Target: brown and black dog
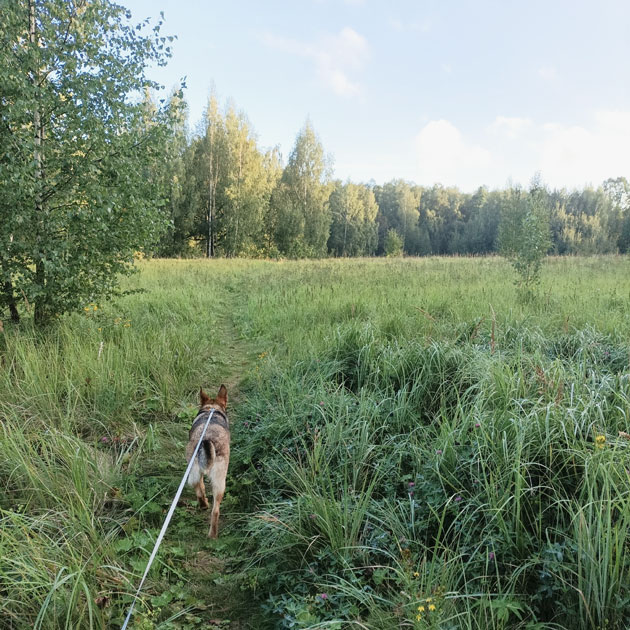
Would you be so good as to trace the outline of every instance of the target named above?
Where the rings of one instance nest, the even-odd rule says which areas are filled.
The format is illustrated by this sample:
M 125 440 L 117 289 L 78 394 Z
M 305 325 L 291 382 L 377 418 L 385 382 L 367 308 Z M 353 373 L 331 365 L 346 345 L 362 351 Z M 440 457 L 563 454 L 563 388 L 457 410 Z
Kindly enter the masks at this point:
M 200 393 L 200 410 L 189 432 L 189 441 L 186 448 L 186 458 L 189 463 L 199 439 L 202 441 L 188 479 L 188 484 L 194 487 L 200 507 L 206 510 L 209 506 L 204 484 L 204 475 L 209 475 L 212 490 L 213 504 L 210 520 L 209 536 L 217 539 L 220 504 L 224 496 L 230 452 L 230 436 L 229 423 L 226 411 L 228 398 L 227 389 L 222 384 L 215 399 L 211 399 L 201 388 Z M 203 430 L 208 417 L 213 410 L 215 410 L 203 436 Z

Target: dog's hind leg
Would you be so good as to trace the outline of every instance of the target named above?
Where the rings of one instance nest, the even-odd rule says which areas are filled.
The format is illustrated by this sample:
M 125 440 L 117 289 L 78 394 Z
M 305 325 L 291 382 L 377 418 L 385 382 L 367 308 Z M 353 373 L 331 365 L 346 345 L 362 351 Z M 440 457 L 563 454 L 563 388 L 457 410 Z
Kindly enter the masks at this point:
M 210 477 L 212 485 L 213 503 L 212 511 L 210 521 L 209 537 L 214 538 L 218 538 L 218 529 L 220 510 L 220 504 L 223 498 L 225 490 L 228 465 L 228 460 L 223 457 L 217 457 L 210 472 Z
M 207 500 L 203 477 L 202 475 L 198 482 L 195 486 L 195 491 L 198 501 L 200 509 L 208 509 L 209 505 L 208 498 Z

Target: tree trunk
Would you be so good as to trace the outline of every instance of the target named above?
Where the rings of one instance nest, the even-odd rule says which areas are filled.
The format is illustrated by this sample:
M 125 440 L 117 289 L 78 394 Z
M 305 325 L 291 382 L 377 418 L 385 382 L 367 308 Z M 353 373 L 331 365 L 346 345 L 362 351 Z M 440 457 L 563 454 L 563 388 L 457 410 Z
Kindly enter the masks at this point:
M 213 231 L 214 215 L 214 196 L 210 202 L 208 213 L 208 224 L 207 245 L 207 249 L 206 253 L 208 258 L 214 257 L 214 235 Z
M 346 197 L 344 221 L 344 227 L 343 248 L 343 255 L 345 258 L 346 254 L 346 241 L 347 237 L 348 215 L 348 202 Z
M 213 192 L 211 202 L 210 210 L 209 231 L 209 257 L 214 257 L 215 253 L 215 244 L 214 223 L 216 211 L 216 207 L 215 203 L 216 197 L 216 189 L 213 184 Z
M 213 157 L 214 149 L 214 127 L 212 121 L 206 133 L 209 134 L 209 139 L 210 143 L 209 150 L 209 193 L 208 216 L 208 230 L 207 253 L 208 258 L 214 257 L 214 240 L 213 227 L 215 203 L 216 188 Z
M 44 325 L 49 318 L 49 313 L 46 303 L 45 284 L 46 286 L 45 270 L 43 261 L 44 257 L 42 238 L 45 229 L 44 212 L 41 196 L 42 184 L 44 176 L 43 165 L 43 151 L 44 129 L 40 110 L 39 97 L 36 98 L 33 116 L 33 122 L 35 135 L 33 156 L 35 165 L 34 177 L 36 182 L 35 213 L 38 223 L 37 251 L 35 255 L 35 278 L 39 291 L 39 295 L 36 300 L 34 317 L 36 325 Z M 35 0 L 29 0 L 29 42 L 37 47 L 39 45 L 38 40 L 35 6 Z M 34 69 L 32 82 L 38 92 L 40 88 L 39 83 L 40 67 Z
M 7 303 L 9 308 L 11 319 L 14 323 L 19 323 L 20 319 L 19 313 L 17 307 L 13 290 L 13 286 L 11 281 L 7 280 L 4 284 L 3 288 L 6 298 Z

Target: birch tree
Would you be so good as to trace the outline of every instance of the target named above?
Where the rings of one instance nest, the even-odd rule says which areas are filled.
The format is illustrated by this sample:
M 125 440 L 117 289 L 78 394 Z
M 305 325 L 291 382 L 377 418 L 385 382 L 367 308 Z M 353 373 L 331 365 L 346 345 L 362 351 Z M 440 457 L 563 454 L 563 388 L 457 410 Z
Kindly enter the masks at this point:
M 149 63 L 164 64 L 170 53 L 168 38 L 160 36 L 160 25 L 134 25 L 127 9 L 107 0 L 6 0 L 0 3 L 0 126 L 4 149 L 0 154 L 0 251 L 1 301 L 17 318 L 16 295 L 34 308 L 35 324 L 43 325 L 55 317 L 112 294 L 118 286 L 119 273 L 131 272 L 134 253 L 156 241 L 163 226 L 159 192 L 146 172 L 158 157 L 165 137 L 164 112 L 158 109 L 148 122 L 141 98 L 144 89 L 159 87 L 147 79 L 145 71 Z

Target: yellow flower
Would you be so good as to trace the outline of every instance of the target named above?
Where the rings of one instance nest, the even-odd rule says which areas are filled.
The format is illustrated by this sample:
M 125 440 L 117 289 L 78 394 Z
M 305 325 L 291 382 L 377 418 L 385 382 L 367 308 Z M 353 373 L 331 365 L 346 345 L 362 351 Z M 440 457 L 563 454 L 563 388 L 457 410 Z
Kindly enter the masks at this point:
M 434 611 L 436 610 L 436 606 L 434 604 L 430 604 L 428 607 L 429 612 L 430 611 Z
M 125 322 L 124 327 L 126 327 L 126 328 L 131 326 L 131 325 L 130 323 L 126 323 Z
M 432 602 L 433 601 L 431 597 L 427 597 L 425 601 L 428 603 Z
M 100 326 L 97 330 L 99 331 L 97 332 L 101 332 L 102 330 L 102 329 Z
M 602 449 L 600 448 L 604 448 L 606 437 L 603 435 L 597 435 L 595 439 L 596 447 Z
M 423 605 L 419 605 L 421 606 L 418 606 L 417 610 L 420 612 L 424 612 L 425 611 L 425 607 Z
M 88 307 L 84 307 L 84 311 L 87 312 L 91 311 L 90 310 L 90 308 Z
M 419 613 L 417 616 L 416 614 L 416 620 L 419 621 L 423 618 L 422 617 Z
M 413 573 L 413 576 L 414 578 L 418 578 L 419 576 L 419 571 L 418 573 L 417 571 Z

